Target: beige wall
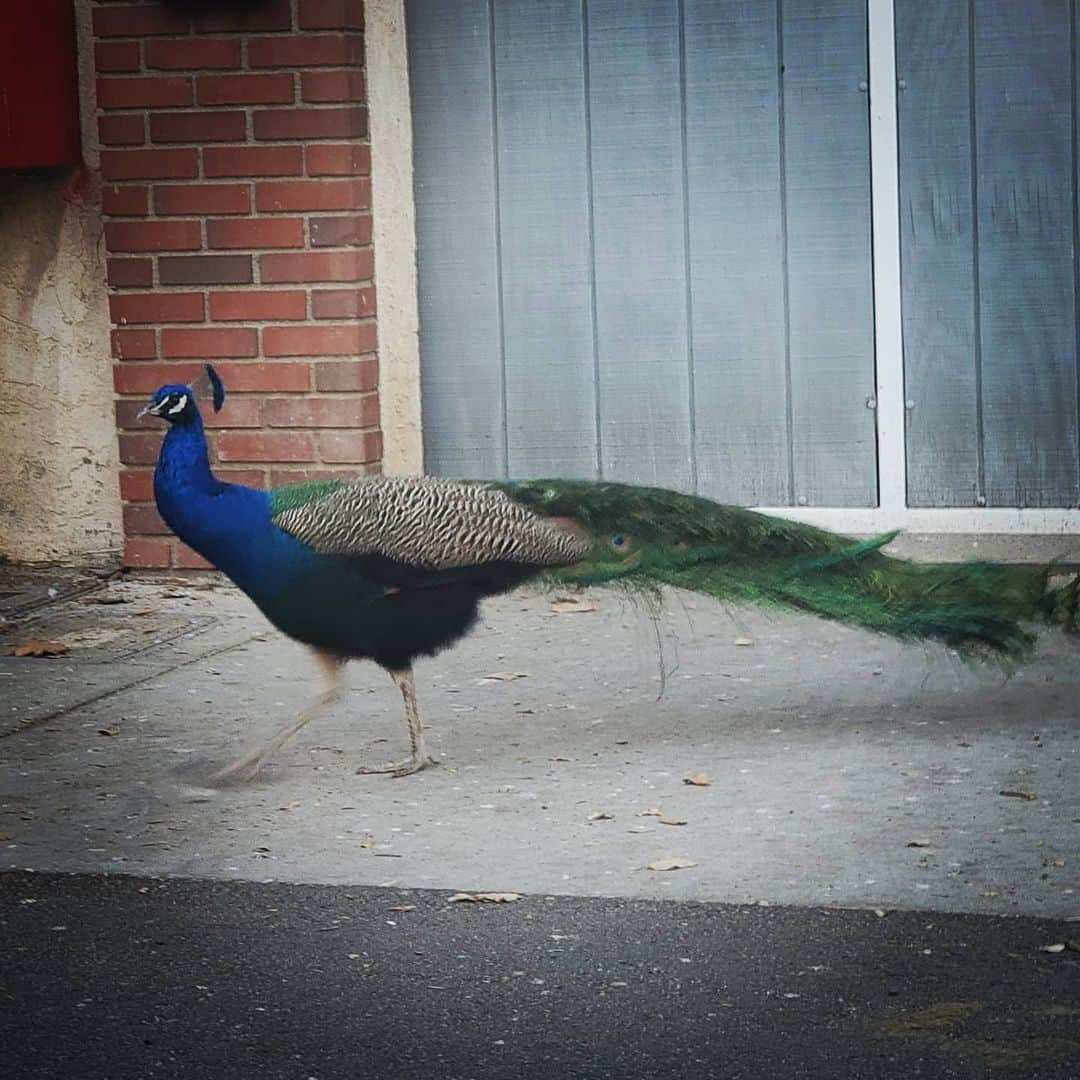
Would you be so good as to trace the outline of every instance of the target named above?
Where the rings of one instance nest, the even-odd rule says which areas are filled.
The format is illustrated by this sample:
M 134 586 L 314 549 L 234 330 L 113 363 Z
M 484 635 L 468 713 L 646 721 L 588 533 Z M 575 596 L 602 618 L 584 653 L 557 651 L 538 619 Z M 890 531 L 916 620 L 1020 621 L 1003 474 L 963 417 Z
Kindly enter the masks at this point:
M 412 160 L 412 134 L 403 0 L 367 0 L 365 7 L 366 59 L 372 156 L 373 236 L 379 343 L 381 419 L 384 441 L 384 471 L 389 475 L 410 475 L 423 473 L 415 230 Z
M 116 554 L 121 545 L 115 426 L 112 397 L 108 314 L 100 219 L 93 209 L 65 199 L 66 175 L 47 173 L 35 175 L 0 174 L 0 557 L 15 561 L 101 562 Z
M 116 430 L 114 414 L 104 248 L 97 190 L 78 184 L 89 176 L 50 170 L 36 174 L 0 173 L 0 558 L 23 562 L 105 563 L 115 560 L 122 546 Z M 82 100 L 84 156 L 96 174 L 97 159 L 91 56 L 80 46 L 80 89 Z M 89 40 L 89 0 L 78 0 L 76 7 L 81 42 Z

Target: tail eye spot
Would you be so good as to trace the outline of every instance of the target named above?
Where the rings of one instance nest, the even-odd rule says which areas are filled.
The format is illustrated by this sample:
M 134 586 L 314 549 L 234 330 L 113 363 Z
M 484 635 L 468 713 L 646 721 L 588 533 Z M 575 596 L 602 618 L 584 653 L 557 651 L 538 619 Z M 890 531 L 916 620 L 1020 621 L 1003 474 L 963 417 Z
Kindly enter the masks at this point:
M 628 542 L 624 534 L 617 533 L 611 536 L 611 543 L 614 548 L 620 550 L 625 549 Z

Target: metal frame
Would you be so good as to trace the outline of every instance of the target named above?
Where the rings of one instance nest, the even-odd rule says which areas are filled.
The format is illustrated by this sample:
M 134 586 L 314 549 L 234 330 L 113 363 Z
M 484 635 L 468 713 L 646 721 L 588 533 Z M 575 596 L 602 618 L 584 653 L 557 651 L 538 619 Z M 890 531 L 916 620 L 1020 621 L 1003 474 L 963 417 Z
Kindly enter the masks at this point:
M 897 83 L 894 8 L 893 0 L 867 0 L 868 14 L 872 220 L 879 488 L 879 506 L 873 509 L 839 508 L 761 507 L 764 512 L 851 533 L 868 534 L 898 529 L 921 533 L 1006 534 L 1080 534 L 1080 509 L 1049 509 L 967 508 L 927 509 L 907 507 L 905 419 L 906 414 L 901 313 Z

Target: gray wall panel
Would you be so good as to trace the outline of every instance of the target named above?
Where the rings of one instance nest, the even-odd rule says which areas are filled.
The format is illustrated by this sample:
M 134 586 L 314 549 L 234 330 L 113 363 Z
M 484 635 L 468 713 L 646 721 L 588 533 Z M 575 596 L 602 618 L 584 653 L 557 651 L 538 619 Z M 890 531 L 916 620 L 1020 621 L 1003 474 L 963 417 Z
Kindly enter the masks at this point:
M 699 491 L 724 501 L 754 505 L 785 505 L 791 501 L 786 358 L 784 262 L 780 165 L 778 46 L 775 4 L 749 0 L 687 0 L 685 7 L 688 194 L 692 227 L 690 245 L 695 394 L 695 425 Z
M 877 505 L 875 416 L 865 403 L 875 392 L 870 220 L 868 94 L 859 92 L 859 82 L 866 79 L 866 0 L 807 0 L 783 4 L 785 152 L 786 161 L 793 437 L 796 499 L 811 505 Z
M 509 474 L 519 478 L 545 476 L 596 477 L 596 412 L 589 244 L 588 171 L 585 113 L 584 47 L 580 0 L 550 0 L 542 5 L 500 0 L 494 6 L 498 146 Z
M 903 323 L 906 395 L 915 407 L 907 415 L 908 504 L 921 507 L 973 505 L 980 492 L 980 451 L 978 433 L 977 353 L 972 200 L 969 35 L 968 5 L 954 0 L 896 0 L 898 75 L 907 85 L 898 97 L 901 155 L 900 188 Z
M 588 57 L 590 77 L 597 325 L 602 464 L 606 477 L 688 490 L 692 479 L 687 344 L 679 57 L 676 0 L 595 0 L 588 5 Z
M 1079 498 L 1077 466 L 1076 328 L 1074 323 L 1072 105 L 1069 5 L 1059 0 L 978 0 L 975 6 L 975 103 L 978 181 L 979 256 L 982 332 L 983 417 L 988 505 L 1004 506 L 1050 506 L 1074 503 Z
M 490 69 L 490 32 L 486 0 L 462 0 L 449 4 L 434 0 L 410 0 L 408 30 L 412 99 L 423 104 L 414 111 L 414 139 L 422 151 L 416 155 L 414 179 L 419 237 L 418 280 L 423 358 L 423 416 L 427 470 L 446 476 L 505 476 L 495 199 L 495 173 Z

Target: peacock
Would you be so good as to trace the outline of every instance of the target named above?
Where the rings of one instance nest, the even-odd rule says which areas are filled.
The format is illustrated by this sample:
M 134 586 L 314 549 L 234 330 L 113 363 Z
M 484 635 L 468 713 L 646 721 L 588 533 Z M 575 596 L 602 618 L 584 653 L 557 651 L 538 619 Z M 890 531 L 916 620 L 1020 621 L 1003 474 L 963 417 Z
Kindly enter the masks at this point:
M 1015 663 L 1032 649 L 1038 624 L 1057 624 L 1076 632 L 1080 578 L 1051 589 L 1049 568 L 986 563 L 922 564 L 887 556 L 883 550 L 895 533 L 860 542 L 810 526 L 664 489 L 584 480 L 458 481 L 429 477 L 315 481 L 263 491 L 221 481 L 212 474 L 196 386 L 167 385 L 157 390 L 144 411 L 170 424 L 155 467 L 154 492 L 159 513 L 176 535 L 230 578 L 283 633 L 311 648 L 325 675 L 325 686 L 309 707 L 273 739 L 216 774 L 219 780 L 247 780 L 297 731 L 340 697 L 343 665 L 350 659 L 367 658 L 386 669 L 402 694 L 410 742 L 408 758 L 357 771 L 405 776 L 431 765 L 416 700 L 412 661 L 442 651 L 469 632 L 477 617 L 479 601 L 539 576 L 556 584 L 617 585 L 654 591 L 664 584 L 725 600 L 798 610 L 905 639 L 942 641 L 965 657 Z M 211 390 L 215 412 L 224 405 L 225 388 L 211 364 L 201 381 Z

